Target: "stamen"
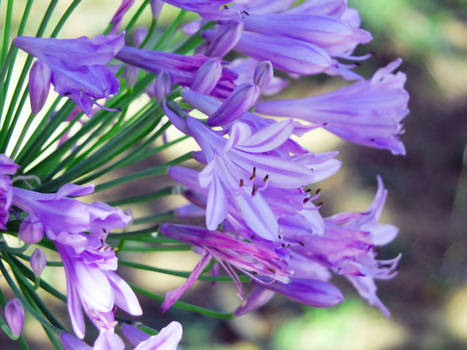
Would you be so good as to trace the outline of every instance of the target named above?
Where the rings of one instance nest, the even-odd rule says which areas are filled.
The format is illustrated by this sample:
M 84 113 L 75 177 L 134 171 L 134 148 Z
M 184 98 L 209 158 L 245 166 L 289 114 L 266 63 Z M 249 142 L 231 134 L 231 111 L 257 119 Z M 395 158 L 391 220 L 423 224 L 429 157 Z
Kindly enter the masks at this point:
M 256 193 L 258 189 L 258 186 L 255 184 L 254 183 L 251 194 L 253 197 Z
M 251 182 L 256 176 L 256 167 L 253 167 L 253 171 L 252 175 L 249 179 Z

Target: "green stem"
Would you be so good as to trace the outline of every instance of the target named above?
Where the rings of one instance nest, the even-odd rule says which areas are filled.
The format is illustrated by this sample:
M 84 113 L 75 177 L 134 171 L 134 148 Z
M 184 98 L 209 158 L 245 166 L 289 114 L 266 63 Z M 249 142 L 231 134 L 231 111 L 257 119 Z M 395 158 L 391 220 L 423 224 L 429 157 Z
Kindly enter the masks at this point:
M 155 267 L 143 264 L 127 261 L 119 258 L 119 265 L 142 270 L 155 272 L 180 277 L 187 278 L 192 272 L 186 271 L 179 271 Z M 199 275 L 198 280 L 208 281 L 227 282 L 232 282 L 232 279 L 228 276 L 219 276 Z M 250 278 L 246 276 L 239 276 L 240 282 L 250 282 Z
M 3 63 L 5 58 L 6 57 L 9 44 L 10 31 L 12 15 L 13 7 L 13 0 L 8 0 L 7 4 L 7 8 L 4 26 L 3 31 L 3 35 L 2 48 L 0 58 L 0 62 Z
M 166 30 L 162 36 L 155 45 L 154 44 L 153 50 L 160 50 L 175 31 L 178 27 L 182 21 L 186 13 L 186 11 L 182 9 L 174 20 Z
M 170 167 L 188 160 L 192 158 L 191 152 L 190 152 L 175 159 L 170 161 L 142 171 L 137 172 L 108 181 L 98 185 L 94 188 L 96 192 L 102 191 L 120 185 L 124 183 L 135 181 L 147 177 L 152 176 L 161 175 L 165 174 Z
M 137 10 L 134 15 L 131 19 L 126 28 L 126 32 L 129 33 L 144 10 L 145 8 L 150 2 L 149 0 L 145 0 Z
M 178 301 L 173 304 L 174 308 L 175 307 L 187 310 L 201 314 L 217 318 L 224 319 L 233 319 L 235 316 L 231 313 L 223 313 L 215 311 L 205 308 L 186 303 L 184 302 Z M 129 284 L 135 292 L 142 294 L 150 298 L 160 302 L 164 301 L 164 296 L 150 292 L 131 283 Z

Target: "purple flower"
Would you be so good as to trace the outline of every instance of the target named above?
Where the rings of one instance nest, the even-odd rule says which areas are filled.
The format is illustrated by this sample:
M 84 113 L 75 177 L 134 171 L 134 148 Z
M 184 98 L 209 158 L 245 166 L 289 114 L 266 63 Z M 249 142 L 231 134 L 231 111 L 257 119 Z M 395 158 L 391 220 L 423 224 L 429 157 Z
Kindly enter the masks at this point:
M 29 77 L 29 82 L 30 100 L 32 113 L 36 114 L 39 113 L 46 101 L 50 88 L 52 76 L 50 68 L 45 64 L 37 60 L 33 65 L 30 72 Z
M 24 309 L 22 304 L 18 298 L 14 298 L 7 302 L 4 309 L 4 313 L 6 321 L 11 330 L 12 334 L 16 337 L 19 337 L 23 328 L 24 320 Z
M 231 123 L 240 117 L 252 107 L 253 107 L 260 95 L 260 88 L 254 84 L 247 83 L 237 86 L 227 99 L 222 104 L 207 120 L 207 124 L 211 126 L 217 126 Z
M 210 94 L 214 89 L 222 76 L 222 64 L 220 58 L 211 58 L 203 64 L 195 74 L 191 87 L 194 91 L 205 94 Z
M 124 45 L 124 33 L 117 35 L 99 35 L 91 40 L 85 36 L 75 39 L 68 39 L 40 38 L 21 36 L 14 39 L 14 44 L 30 54 L 38 58 L 39 62 L 49 68 L 51 72 L 51 81 L 59 95 L 70 97 L 86 114 L 90 115 L 94 104 L 98 103 L 94 100 L 105 98 L 117 93 L 119 88 L 119 82 L 110 69 L 105 66 Z M 33 97 L 43 94 L 43 81 L 41 84 L 32 86 L 39 86 L 39 91 L 33 91 Z
M 371 147 L 386 149 L 390 150 L 393 154 L 405 154 L 405 148 L 399 138 L 403 132 L 402 121 L 409 112 L 407 106 L 410 94 L 403 88 L 407 76 L 403 73 L 391 73 L 400 65 L 401 60 L 397 59 L 385 67 L 378 70 L 370 80 L 358 82 L 330 93 L 302 99 L 290 100 L 281 100 L 261 102 L 256 105 L 256 110 L 261 113 L 299 118 L 322 125 L 327 130 L 349 141 Z
M 188 56 L 172 53 L 145 50 L 125 46 L 118 54 L 117 58 L 126 63 L 152 72 L 157 75 L 162 71 L 167 72 L 172 78 L 174 84 L 179 84 L 183 86 L 192 86 L 197 70 L 209 59 L 202 55 Z M 235 86 L 233 82 L 237 74 L 225 68 L 222 71 L 222 75 L 212 93 L 214 95 L 224 98 L 228 96 Z
M 154 93 L 157 101 L 160 102 L 171 92 L 172 88 L 172 78 L 167 72 L 163 71 L 158 75 L 154 88 Z
M 42 250 L 38 248 L 36 248 L 31 256 L 30 260 L 30 264 L 35 276 L 38 277 L 41 275 L 45 267 L 47 262 L 46 257 Z
M 101 331 L 98 337 L 95 342 L 93 348 L 81 340 L 74 336 L 64 332 L 60 335 L 60 339 L 62 343 L 66 350 L 124 350 L 125 346 L 121 338 L 116 334 L 112 332 L 108 331 Z
M 128 11 L 132 6 L 134 4 L 135 0 L 122 0 L 121 4 L 112 18 L 110 22 L 113 26 L 110 32 L 111 34 L 115 34 L 118 30 L 121 24 L 123 17 Z
M 6 229 L 6 225 L 9 219 L 9 211 L 12 204 L 13 197 L 12 188 L 12 181 L 8 175 L 14 175 L 19 167 L 17 164 L 16 164 L 9 158 L 3 154 L 0 154 L 0 229 L 4 230 Z
M 222 24 L 216 32 L 215 36 L 211 39 L 208 47 L 206 53 L 207 56 L 212 57 L 222 57 L 229 53 L 235 46 L 239 40 L 242 34 L 243 30 L 243 22 L 239 21 L 229 21 Z
M 175 321 L 174 321 L 159 331 L 158 335 L 150 336 L 137 328 L 126 324 L 122 325 L 122 332 L 129 341 L 135 346 L 134 350 L 176 350 L 182 336 L 182 325 Z
M 343 65 L 331 58 L 325 50 L 313 44 L 287 37 L 273 36 L 251 32 L 244 32 L 241 36 L 234 50 L 259 61 L 270 60 L 274 67 L 292 74 L 305 75 L 312 75 L 322 73 L 326 73 L 332 75 L 341 75 L 345 78 L 350 80 L 360 78 L 356 74 L 350 71 L 347 66 Z M 214 30 L 206 30 L 203 35 L 210 41 L 213 40 L 216 34 Z M 285 46 L 288 50 L 283 50 Z
M 339 19 L 327 16 L 290 14 L 270 14 L 266 15 L 252 15 L 244 17 L 245 30 L 272 36 L 288 37 L 315 45 L 325 50 L 330 56 L 339 57 L 345 57 L 351 54 L 357 45 L 369 42 L 372 38 L 370 33 L 364 30 L 350 26 L 343 21 Z
M 167 310 L 196 280 L 213 256 L 232 279 L 236 285 L 239 295 L 242 295 L 241 283 L 236 273 L 233 268 L 236 268 L 254 279 L 262 278 L 268 280 L 288 282 L 291 273 L 288 269 L 285 263 L 269 243 L 263 242 L 248 243 L 242 240 L 237 239 L 229 235 L 225 232 L 211 231 L 201 227 L 181 225 L 165 224 L 161 226 L 161 233 L 168 237 L 194 245 L 204 250 L 204 255 L 187 280 L 184 285 L 172 291 L 168 292 L 163 304 L 163 311 Z
M 38 243 L 42 240 L 44 233 L 44 226 L 40 219 L 33 215 L 28 215 L 21 223 L 19 229 L 19 236 L 25 243 L 32 244 Z
M 151 0 L 150 4 L 151 6 L 152 17 L 156 20 L 159 16 L 162 9 L 164 3 L 163 0 Z

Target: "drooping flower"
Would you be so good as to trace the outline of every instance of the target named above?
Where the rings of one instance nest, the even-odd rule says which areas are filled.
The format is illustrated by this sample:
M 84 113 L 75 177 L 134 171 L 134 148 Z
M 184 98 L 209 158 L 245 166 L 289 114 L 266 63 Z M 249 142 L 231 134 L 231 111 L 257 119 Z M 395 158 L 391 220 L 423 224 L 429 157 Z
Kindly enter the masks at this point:
M 122 327 L 122 332 L 131 344 L 135 346 L 134 350 L 177 350 L 182 336 L 182 325 L 175 321 L 174 321 L 162 329 L 160 331 L 157 335 L 151 336 L 135 327 L 125 324 Z
M 86 114 L 91 115 L 93 105 L 97 104 L 96 100 L 106 98 L 118 92 L 119 86 L 118 80 L 106 65 L 124 45 L 124 33 L 117 35 L 98 35 L 92 40 L 86 37 L 74 39 L 39 38 L 23 36 L 17 37 L 13 41 L 15 45 L 33 56 L 37 57 L 40 63 L 47 66 L 51 72 L 51 81 L 59 95 L 70 97 Z M 43 88 L 41 83 L 39 91 L 33 91 L 33 96 L 42 94 Z
M 117 54 L 117 58 L 124 62 L 134 66 L 139 67 L 157 74 L 163 71 L 167 72 L 172 78 L 174 84 L 190 87 L 193 83 L 196 73 L 200 68 L 209 58 L 202 55 L 189 56 L 173 53 L 145 50 L 126 46 Z M 223 68 L 221 77 L 212 93 L 214 96 L 218 96 L 224 98 L 228 96 L 235 86 L 233 82 L 236 78 L 236 74 L 227 68 Z
M 235 238 L 226 232 L 211 231 L 201 227 L 182 225 L 177 225 L 165 224 L 161 226 L 161 233 L 168 237 L 194 245 L 204 250 L 204 255 L 183 286 L 168 292 L 162 306 L 164 311 L 168 309 L 196 280 L 200 274 L 207 265 L 211 258 L 215 258 L 218 263 L 224 268 L 226 272 L 233 280 L 241 297 L 242 291 L 241 283 L 234 269 L 235 268 L 255 279 L 264 279 L 270 281 L 280 281 L 287 283 L 291 275 L 284 260 L 275 251 L 272 245 L 266 242 L 249 243 Z
M 315 123 L 320 124 L 327 130 L 351 142 L 371 147 L 386 149 L 390 150 L 393 154 L 405 154 L 405 148 L 399 138 L 403 132 L 403 127 L 401 121 L 405 118 L 409 111 L 407 107 L 409 98 L 409 94 L 404 88 L 406 77 L 403 72 L 391 73 L 400 65 L 401 59 L 394 61 L 387 66 L 378 70 L 373 76 L 371 80 L 361 81 L 329 93 L 302 99 L 288 100 L 279 100 L 260 102 L 255 107 L 258 112 L 273 115 L 287 116 L 306 120 Z
M 72 325 L 76 335 L 81 338 L 84 336 L 84 321 L 82 307 L 101 333 L 101 342 L 109 341 L 115 337 L 106 333 L 112 333 L 115 326 L 113 315 L 115 305 L 133 315 L 140 315 L 142 311 L 133 292 L 123 279 L 114 272 L 117 268 L 117 259 L 114 252 L 105 242 L 108 232 L 116 228 L 124 228 L 132 219 L 117 208 L 113 208 L 104 203 L 98 202 L 88 204 L 69 197 L 86 195 L 93 192 L 94 186 L 81 186 L 68 184 L 63 186 L 55 193 L 40 193 L 19 188 L 13 188 L 13 204 L 41 222 L 47 235 L 55 244 L 62 259 L 67 279 L 68 309 Z
M 24 310 L 23 306 L 21 302 L 18 298 L 14 298 L 7 302 L 4 309 L 4 313 L 6 321 L 12 332 L 13 336 L 19 337 L 23 328 L 24 320 Z
M 29 77 L 29 85 L 31 109 L 32 113 L 36 114 L 39 113 L 46 101 L 50 88 L 52 77 L 51 71 L 49 67 L 45 64 L 40 61 L 36 61 L 33 65 L 30 72 Z

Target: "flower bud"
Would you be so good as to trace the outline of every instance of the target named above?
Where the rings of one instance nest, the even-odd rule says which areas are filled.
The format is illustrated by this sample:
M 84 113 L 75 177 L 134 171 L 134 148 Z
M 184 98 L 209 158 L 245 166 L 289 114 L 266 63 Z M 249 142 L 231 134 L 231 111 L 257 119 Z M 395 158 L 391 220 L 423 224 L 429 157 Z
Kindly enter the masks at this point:
M 205 94 L 210 94 L 217 84 L 222 74 L 222 66 L 221 62 L 219 58 L 211 58 L 204 63 L 198 70 L 195 75 L 191 87 L 194 91 Z
M 46 65 L 39 61 L 36 61 L 33 65 L 30 72 L 29 77 L 29 91 L 30 101 L 32 113 L 36 114 L 39 113 L 46 101 L 49 91 L 51 83 L 51 72 L 50 68 Z
M 207 56 L 212 57 L 223 57 L 233 49 L 239 40 L 242 34 L 243 30 L 243 22 L 238 22 L 232 21 L 221 25 L 217 31 L 214 37 L 211 41 L 206 53 Z
M 275 292 L 258 286 L 256 286 L 251 293 L 242 303 L 235 311 L 235 316 L 241 316 L 246 314 L 259 308 L 268 302 L 275 294 Z
M 37 248 L 36 248 L 31 256 L 30 261 L 30 265 L 33 271 L 35 276 L 38 277 L 41 275 L 46 265 L 47 260 L 45 255 L 41 249 Z
M 151 0 L 150 4 L 153 18 L 156 19 L 158 18 L 162 9 L 163 4 L 164 4 L 162 0 Z
M 240 117 L 250 109 L 256 102 L 260 94 L 260 89 L 255 84 L 245 83 L 236 87 L 234 91 L 231 94 L 208 120 L 207 125 L 214 126 L 224 125 L 234 121 Z
M 158 76 L 156 80 L 155 87 L 155 91 L 156 101 L 161 102 L 164 97 L 168 94 L 169 94 L 172 89 L 172 79 L 169 73 L 165 72 L 166 71 L 161 71 Z
M 37 243 L 41 241 L 44 234 L 44 228 L 42 222 L 35 216 L 30 215 L 24 219 L 20 225 L 19 232 L 19 236 L 24 242 L 29 244 L 33 244 Z
M 268 86 L 271 81 L 273 77 L 273 67 L 271 62 L 269 61 L 261 61 L 257 66 L 254 72 L 253 82 L 256 85 L 261 89 L 262 89 Z
M 18 298 L 14 298 L 9 301 L 5 306 L 4 311 L 6 321 L 11 330 L 13 335 L 17 338 L 21 333 L 24 322 L 24 309 L 22 304 Z
M 148 34 L 148 29 L 144 27 L 140 26 L 142 27 L 139 27 L 134 31 L 132 39 L 132 46 L 137 47 L 139 47 L 143 42 L 146 38 Z

